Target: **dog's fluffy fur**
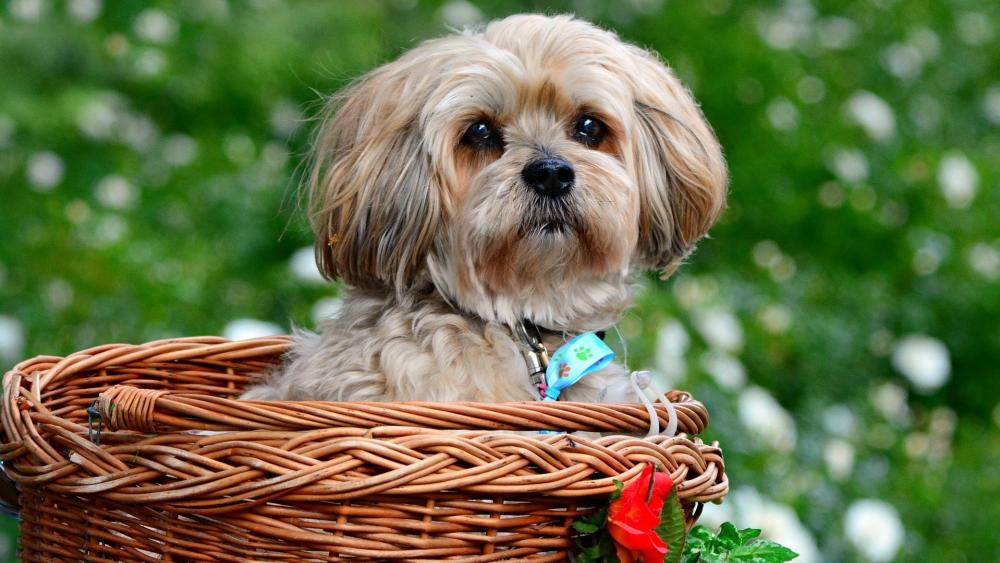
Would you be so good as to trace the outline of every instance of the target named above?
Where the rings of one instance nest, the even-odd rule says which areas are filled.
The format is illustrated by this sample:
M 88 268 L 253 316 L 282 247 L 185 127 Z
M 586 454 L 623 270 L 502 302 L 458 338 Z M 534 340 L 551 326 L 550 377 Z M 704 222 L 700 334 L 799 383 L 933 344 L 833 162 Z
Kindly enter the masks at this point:
M 243 395 L 248 399 L 496 401 L 536 399 L 537 391 L 529 384 L 521 342 L 511 330 L 521 320 L 567 335 L 613 326 L 630 303 L 634 275 L 649 268 L 671 273 L 718 218 L 726 198 L 727 174 L 720 146 L 691 95 L 656 56 L 584 21 L 565 16 L 518 15 L 494 22 L 484 29 L 428 41 L 366 75 L 331 100 L 315 142 L 308 190 L 318 263 L 324 275 L 348 285 L 339 314 L 321 326 L 321 335 L 301 334 L 283 370 Z M 521 171 L 537 158 L 565 159 L 576 173 L 572 191 L 558 199 L 542 197 L 527 187 Z M 571 400 L 593 400 L 610 379 L 626 372 L 614 365 L 574 386 L 564 397 Z M 485 149 L 464 143 L 469 126 L 482 120 L 502 136 L 502 145 Z M 608 135 L 597 144 L 582 144 L 572 128 L 583 115 L 603 122 Z M 549 336 L 550 352 L 562 342 Z

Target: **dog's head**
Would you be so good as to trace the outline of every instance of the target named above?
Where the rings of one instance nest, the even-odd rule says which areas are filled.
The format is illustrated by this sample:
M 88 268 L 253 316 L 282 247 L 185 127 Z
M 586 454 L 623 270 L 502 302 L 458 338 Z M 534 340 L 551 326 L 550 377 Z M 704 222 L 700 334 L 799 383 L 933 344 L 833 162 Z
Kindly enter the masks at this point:
M 382 287 L 402 292 L 431 283 L 458 307 L 487 319 L 510 323 L 526 318 L 548 328 L 585 329 L 612 323 L 627 305 L 630 273 L 648 268 L 671 272 L 717 219 L 726 199 L 727 173 L 719 145 L 692 96 L 653 54 L 619 40 L 614 34 L 572 17 L 521 15 L 490 23 L 484 30 L 429 41 L 369 73 L 331 100 L 315 143 L 314 164 L 309 178 L 312 223 L 317 236 L 318 264 L 325 275 L 359 287 Z

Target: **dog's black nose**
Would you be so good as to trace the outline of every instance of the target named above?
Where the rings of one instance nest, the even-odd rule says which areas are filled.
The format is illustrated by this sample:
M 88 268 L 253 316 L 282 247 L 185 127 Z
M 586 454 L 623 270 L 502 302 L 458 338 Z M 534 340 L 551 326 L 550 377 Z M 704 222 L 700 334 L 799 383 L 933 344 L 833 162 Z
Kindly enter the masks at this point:
M 541 195 L 549 197 L 556 197 L 564 195 L 572 189 L 575 176 L 572 166 L 564 160 L 556 158 L 547 158 L 533 161 L 522 169 L 522 176 L 527 185 Z

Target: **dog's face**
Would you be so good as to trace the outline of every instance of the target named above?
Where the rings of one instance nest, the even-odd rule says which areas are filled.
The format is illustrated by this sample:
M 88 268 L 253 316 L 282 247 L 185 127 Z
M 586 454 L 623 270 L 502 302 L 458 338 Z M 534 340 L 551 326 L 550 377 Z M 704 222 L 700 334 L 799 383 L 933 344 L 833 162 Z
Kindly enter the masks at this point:
M 719 145 L 691 96 L 667 68 L 648 52 L 624 43 L 613 34 L 574 18 L 524 15 L 493 22 L 483 31 L 429 41 L 365 76 L 332 101 L 316 142 L 310 194 L 319 263 L 324 274 L 359 287 L 380 287 L 401 291 L 431 283 L 457 307 L 489 320 L 511 323 L 524 318 L 554 329 L 594 329 L 615 321 L 629 302 L 629 274 L 646 269 L 672 271 L 714 223 L 725 202 L 727 176 Z

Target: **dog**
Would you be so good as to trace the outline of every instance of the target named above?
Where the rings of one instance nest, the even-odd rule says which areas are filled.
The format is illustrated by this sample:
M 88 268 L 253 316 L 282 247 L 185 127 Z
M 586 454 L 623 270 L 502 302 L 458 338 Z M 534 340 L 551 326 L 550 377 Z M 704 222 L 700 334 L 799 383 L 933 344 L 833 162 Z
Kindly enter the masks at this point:
M 300 332 L 283 366 L 241 397 L 253 400 L 408 401 L 519 401 L 539 399 L 538 364 L 572 336 L 613 326 L 630 305 L 638 276 L 649 269 L 671 275 L 716 221 L 727 201 L 728 174 L 720 145 L 691 94 L 656 55 L 619 39 L 614 33 L 570 16 L 514 15 L 474 30 L 427 41 L 367 74 L 329 100 L 315 138 L 307 179 L 310 219 L 316 238 L 317 264 L 326 278 L 344 282 L 341 311 L 320 326 L 319 334 Z M 625 367 L 612 363 L 564 391 L 562 400 L 599 401 L 608 389 L 628 381 Z

